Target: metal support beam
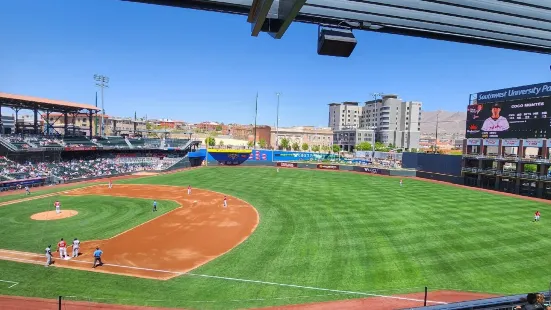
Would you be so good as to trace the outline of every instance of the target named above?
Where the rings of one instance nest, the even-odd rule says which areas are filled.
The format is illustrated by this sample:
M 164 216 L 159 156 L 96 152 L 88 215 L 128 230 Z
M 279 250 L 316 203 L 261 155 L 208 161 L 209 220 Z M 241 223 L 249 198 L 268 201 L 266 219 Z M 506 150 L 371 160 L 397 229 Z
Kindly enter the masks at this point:
M 68 136 L 68 116 L 66 111 L 63 113 L 64 117 L 64 136 Z
M 275 0 L 259 0 L 257 5 L 253 5 L 250 10 L 255 10 L 253 14 L 252 30 L 251 35 L 257 37 L 260 32 L 268 16 L 268 14 L 274 1 Z
M 38 110 L 36 107 L 34 110 L 34 134 L 38 135 L 39 134 L 38 125 Z
M 18 114 L 18 113 L 20 109 L 16 108 L 14 108 L 15 112 L 15 134 L 18 134 L 19 132 Z
M 276 39 L 281 39 L 306 2 L 306 0 L 280 0 L 278 6 L 279 4 L 278 11 L 278 19 L 282 21 L 282 24 L 277 32 L 270 34 Z
M 91 141 L 93 138 L 93 110 L 89 110 L 89 114 L 88 112 L 89 118 L 89 137 Z
M 1 110 L 2 106 L 0 101 L 0 134 L 4 134 L 4 127 L 2 117 L 2 112 Z

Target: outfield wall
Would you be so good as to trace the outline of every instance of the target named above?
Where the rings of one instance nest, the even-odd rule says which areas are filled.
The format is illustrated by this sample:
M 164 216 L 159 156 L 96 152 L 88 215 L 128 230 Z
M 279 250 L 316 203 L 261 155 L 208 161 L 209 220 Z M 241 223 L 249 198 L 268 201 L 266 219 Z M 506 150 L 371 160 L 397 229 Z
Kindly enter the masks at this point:
M 457 184 L 464 184 L 461 172 L 462 162 L 462 156 L 439 154 L 413 153 L 407 152 L 402 155 L 402 164 L 403 168 L 412 169 L 416 169 L 416 176 L 421 178 L 430 179 Z

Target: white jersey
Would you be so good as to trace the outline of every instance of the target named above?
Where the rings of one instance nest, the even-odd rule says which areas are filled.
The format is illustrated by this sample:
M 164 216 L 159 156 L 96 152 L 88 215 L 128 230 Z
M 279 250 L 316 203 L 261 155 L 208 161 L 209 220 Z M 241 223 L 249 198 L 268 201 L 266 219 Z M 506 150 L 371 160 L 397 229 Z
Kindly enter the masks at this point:
M 51 250 L 48 246 L 45 250 L 45 254 L 47 255 L 51 255 Z
M 489 118 L 485 120 L 481 129 L 483 131 L 489 131 L 487 132 L 495 131 L 499 132 L 500 131 L 504 131 L 509 129 L 509 124 L 506 118 L 502 116 L 500 116 L 500 117 L 494 120 L 493 118 Z
M 74 240 L 73 243 L 73 248 L 79 248 L 80 242 L 79 240 Z

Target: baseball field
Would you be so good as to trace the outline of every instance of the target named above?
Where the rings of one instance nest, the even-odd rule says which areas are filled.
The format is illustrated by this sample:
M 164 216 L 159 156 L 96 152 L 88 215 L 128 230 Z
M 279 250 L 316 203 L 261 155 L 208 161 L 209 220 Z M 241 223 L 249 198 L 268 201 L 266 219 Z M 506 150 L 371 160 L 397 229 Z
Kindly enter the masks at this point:
M 375 297 L 392 299 L 399 294 L 420 293 L 426 285 L 430 290 L 472 292 L 497 295 L 523 293 L 548 289 L 550 280 L 546 272 L 551 266 L 547 250 L 551 244 L 551 209 L 547 203 L 414 179 L 405 179 L 402 188 L 396 178 L 343 172 L 290 169 L 205 167 L 172 174 L 117 180 L 111 190 L 104 184 L 78 185 L 35 192 L 29 198 L 21 194 L 0 197 L 0 295 L 54 298 L 60 295 L 69 300 L 121 304 L 198 309 L 226 309 L 251 308 Z M 70 242 L 76 236 L 82 241 L 82 256 L 67 261 L 58 259 L 52 267 L 45 269 L 44 249 L 64 238 Z M 34 214 L 53 210 L 54 200 L 62 202 L 62 210 L 75 211 L 73 216 L 61 219 L 31 220 Z M 105 265 L 92 270 L 91 250 L 97 246 L 103 248 Z M 532 222 L 536 209 L 543 213 L 541 222 Z M 152 212 L 152 200 L 158 201 L 158 212 Z M 223 196 L 228 196 L 228 208 L 223 207 Z M 187 185 L 194 187 L 191 196 L 186 193 Z

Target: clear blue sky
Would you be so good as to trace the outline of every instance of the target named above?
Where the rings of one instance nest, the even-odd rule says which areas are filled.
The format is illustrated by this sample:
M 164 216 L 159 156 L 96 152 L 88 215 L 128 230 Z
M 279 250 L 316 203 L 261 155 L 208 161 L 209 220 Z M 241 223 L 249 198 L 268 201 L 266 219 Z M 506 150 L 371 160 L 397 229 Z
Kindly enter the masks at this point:
M 317 26 L 293 23 L 282 40 L 274 40 L 265 33 L 256 38 L 250 36 L 250 25 L 243 16 L 238 16 L 109 0 L 0 0 L 0 91 L 4 92 L 93 104 L 96 90 L 93 75 L 98 73 L 110 76 L 110 86 L 105 95 L 106 113 L 121 116 L 146 115 L 150 118 L 170 118 L 193 122 L 208 120 L 225 122 L 252 123 L 254 119 L 254 103 L 257 90 L 259 94 L 258 123 L 271 125 L 275 123 L 276 92 L 281 91 L 280 125 L 327 125 L 327 104 L 332 102 L 369 100 L 372 92 L 396 93 L 406 100 L 422 100 L 424 110 L 444 109 L 454 111 L 463 111 L 468 101 L 468 95 L 473 92 L 550 81 L 550 56 L 430 40 L 357 31 L 358 46 L 349 59 L 320 56 L 316 54 Z

